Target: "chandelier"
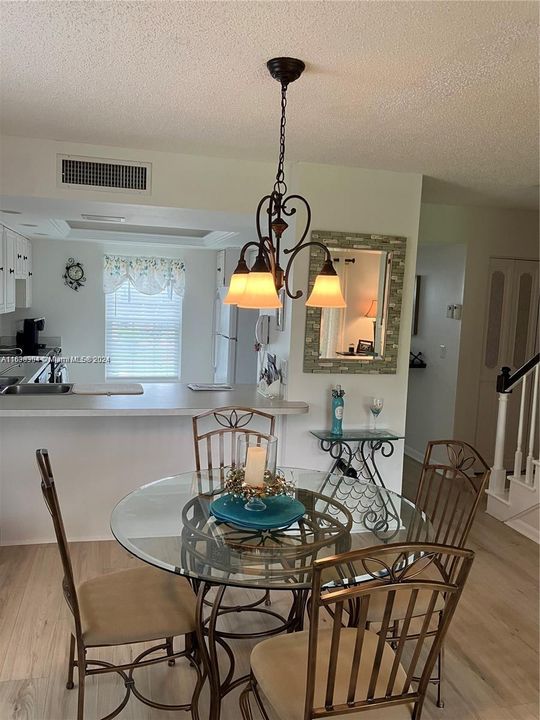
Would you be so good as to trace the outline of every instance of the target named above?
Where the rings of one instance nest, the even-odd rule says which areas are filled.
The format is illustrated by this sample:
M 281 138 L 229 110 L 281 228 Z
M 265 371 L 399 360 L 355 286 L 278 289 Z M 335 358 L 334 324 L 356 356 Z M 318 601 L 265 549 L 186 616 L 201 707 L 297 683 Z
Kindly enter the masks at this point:
M 306 199 L 298 194 L 289 194 L 284 176 L 286 111 L 288 85 L 298 79 L 306 67 L 300 59 L 281 57 L 267 61 L 269 73 L 281 84 L 281 114 L 279 144 L 279 156 L 276 176 L 272 192 L 261 199 L 256 210 L 256 227 L 258 240 L 248 242 L 242 247 L 238 264 L 232 277 L 224 303 L 252 309 L 281 308 L 282 304 L 278 294 L 282 288 L 291 299 L 300 298 L 304 293 L 299 290 L 295 292 L 290 288 L 290 276 L 292 264 L 299 252 L 308 247 L 318 246 L 325 252 L 325 261 L 316 279 L 306 305 L 313 307 L 341 308 L 347 307 L 341 291 L 339 278 L 334 268 L 329 249 L 320 242 L 306 240 L 311 221 L 311 209 Z M 303 206 L 306 212 L 305 226 L 299 241 L 291 248 L 281 250 L 282 236 L 288 227 L 287 218 L 296 214 L 297 206 Z M 246 260 L 246 252 L 251 248 L 257 248 L 257 253 L 253 266 L 249 269 Z M 288 257 L 284 270 L 281 265 L 281 253 Z

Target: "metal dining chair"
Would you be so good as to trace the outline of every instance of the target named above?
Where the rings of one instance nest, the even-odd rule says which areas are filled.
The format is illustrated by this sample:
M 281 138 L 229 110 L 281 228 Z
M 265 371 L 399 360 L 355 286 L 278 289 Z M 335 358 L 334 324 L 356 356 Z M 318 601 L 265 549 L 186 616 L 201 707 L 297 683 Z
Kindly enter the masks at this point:
M 110 720 L 121 712 L 132 694 L 150 707 L 166 710 L 189 710 L 193 719 L 198 720 L 197 703 L 203 680 L 196 655 L 196 640 L 195 623 L 196 599 L 191 587 L 186 579 L 145 565 L 96 577 L 76 585 L 64 526 L 47 449 L 36 450 L 36 457 L 41 477 L 41 488 L 46 505 L 51 515 L 64 573 L 62 584 L 64 596 L 73 617 L 73 625 L 70 642 L 67 689 L 74 688 L 74 668 L 78 669 L 78 699 L 77 720 L 84 720 L 85 677 L 92 675 L 115 672 L 122 677 L 126 690 L 122 703 L 102 720 Z M 183 657 L 187 659 L 196 672 L 197 680 L 191 703 L 175 705 L 166 705 L 145 697 L 136 687 L 133 670 L 166 661 L 173 666 L 176 659 Z M 132 662 L 118 665 L 99 660 L 91 660 L 86 657 L 88 648 L 106 647 L 155 641 L 163 641 L 140 653 Z M 174 652 L 173 638 L 177 636 L 185 636 L 185 650 Z
M 252 408 L 229 406 L 223 406 L 192 417 L 194 447 L 196 470 L 219 470 L 219 480 L 224 482 L 226 474 L 226 468 L 236 465 L 237 457 L 237 441 L 239 436 L 246 435 L 262 441 L 273 435 L 275 428 L 275 416 Z M 250 603 L 250 609 L 256 609 L 262 601 L 267 606 L 271 605 L 270 591 L 266 590 L 261 601 Z M 231 610 L 234 606 L 224 606 L 224 610 Z M 246 610 L 249 606 L 243 606 Z
M 431 541 L 461 548 L 465 546 L 481 499 L 489 481 L 490 469 L 476 449 L 464 441 L 450 440 L 429 441 L 426 450 L 419 483 L 414 502 L 417 508 L 426 515 L 430 522 L 432 530 Z M 422 578 L 446 582 L 452 570 L 451 566 L 429 564 L 422 573 Z M 437 707 L 444 707 L 442 692 L 444 649 L 442 644 L 436 665 L 436 674 L 430 681 L 437 686 Z M 425 541 L 425 527 L 419 514 L 409 528 L 408 541 Z M 384 612 L 383 602 L 375 600 L 371 605 L 367 623 L 381 623 Z M 406 603 L 398 598 L 393 610 L 393 621 L 400 622 L 406 613 Z M 417 612 L 421 614 L 422 604 L 417 603 Z M 447 562 L 451 563 L 452 559 L 448 557 Z
M 261 438 L 274 434 L 275 426 L 275 417 L 267 413 L 254 409 L 242 407 L 227 406 L 211 410 L 193 417 L 193 434 L 196 470 L 208 469 L 213 470 L 219 469 L 221 478 L 225 476 L 225 468 L 236 464 L 236 448 L 237 440 L 240 435 L 246 435 Z
M 472 551 L 435 544 L 409 543 L 362 549 L 315 561 L 312 581 L 310 630 L 277 636 L 259 643 L 252 651 L 250 680 L 239 698 L 243 720 L 253 720 L 250 704 L 251 692 L 264 718 L 268 719 L 263 697 L 280 720 L 309 720 L 331 716 L 336 720 L 361 715 L 373 720 L 420 720 L 427 687 L 440 648 L 456 608 L 474 557 Z M 370 607 L 374 599 L 383 604 L 384 612 L 380 630 L 376 633 L 366 628 Z M 428 565 L 453 568 L 447 581 L 423 579 L 420 574 Z M 394 604 L 398 595 L 405 600 L 407 609 L 402 622 L 396 627 L 392 621 Z M 330 570 L 348 580 L 323 586 L 323 575 Z M 421 618 L 417 619 L 416 606 L 420 601 L 423 607 Z M 345 613 L 350 613 L 348 626 L 344 624 Z M 321 609 L 331 610 L 330 615 L 320 613 Z
M 464 441 L 450 440 L 429 441 L 427 446 L 414 504 L 427 515 L 434 531 L 434 542 L 447 544 L 457 547 L 464 547 L 466 542 L 482 497 L 489 481 L 490 469 L 486 462 L 474 447 Z M 412 526 L 409 539 L 415 539 L 416 529 Z

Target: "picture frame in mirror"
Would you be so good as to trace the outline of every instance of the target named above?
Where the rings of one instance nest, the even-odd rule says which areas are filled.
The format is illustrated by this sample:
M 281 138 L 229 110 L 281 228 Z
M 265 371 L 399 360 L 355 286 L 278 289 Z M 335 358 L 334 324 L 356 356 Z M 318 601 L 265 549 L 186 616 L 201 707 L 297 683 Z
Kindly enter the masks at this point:
M 356 351 L 357 354 L 374 354 L 374 348 L 373 341 L 367 340 L 359 339 Z

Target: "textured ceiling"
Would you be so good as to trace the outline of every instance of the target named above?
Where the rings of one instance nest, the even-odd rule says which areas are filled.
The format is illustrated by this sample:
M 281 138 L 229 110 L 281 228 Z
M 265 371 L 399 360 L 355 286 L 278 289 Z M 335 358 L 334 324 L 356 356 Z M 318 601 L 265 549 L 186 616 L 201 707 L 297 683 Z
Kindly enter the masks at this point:
M 289 91 L 287 159 L 425 173 L 425 197 L 428 201 L 536 207 L 538 194 L 538 73 L 537 52 L 538 6 L 536 2 L 213 2 L 77 2 L 0 2 L 1 76 L 1 123 L 5 134 L 121 146 L 260 159 L 275 158 L 279 107 L 279 87 L 266 73 L 265 60 L 276 55 L 292 55 L 306 60 L 307 72 Z

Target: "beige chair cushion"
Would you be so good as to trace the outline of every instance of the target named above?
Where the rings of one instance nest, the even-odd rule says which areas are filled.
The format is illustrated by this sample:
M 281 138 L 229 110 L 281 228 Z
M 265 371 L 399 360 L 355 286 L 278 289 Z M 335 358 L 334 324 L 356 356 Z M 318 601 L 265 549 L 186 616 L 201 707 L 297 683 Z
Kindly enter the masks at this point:
M 303 720 L 306 690 L 308 651 L 308 631 L 280 635 L 261 642 L 253 650 L 251 656 L 251 668 L 262 692 L 281 720 Z M 356 628 L 346 628 L 341 631 L 334 699 L 336 703 L 346 701 L 356 634 Z M 330 655 L 331 629 L 322 629 L 319 634 L 314 707 L 323 707 L 328 669 L 328 659 Z M 366 630 L 362 651 L 355 700 L 365 700 L 371 675 L 378 638 L 377 634 Z M 371 720 L 411 720 L 413 704 L 409 703 L 390 707 L 358 712 L 358 716 Z M 389 645 L 385 644 L 376 690 L 376 696 L 384 696 L 395 653 Z M 398 669 L 393 694 L 401 693 L 406 675 L 401 665 Z M 334 720 L 356 717 L 355 714 L 332 716 Z
M 195 617 L 196 599 L 191 587 L 185 578 L 148 566 L 143 566 L 96 577 L 84 582 L 78 587 L 78 592 L 83 638 L 86 645 L 119 645 L 159 639 L 191 633 L 195 628 Z

